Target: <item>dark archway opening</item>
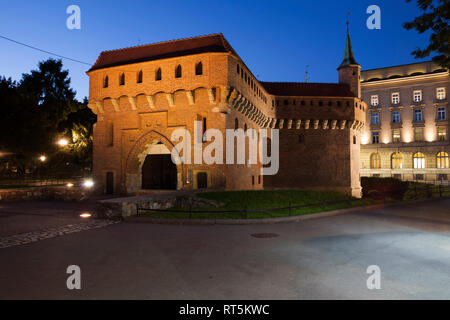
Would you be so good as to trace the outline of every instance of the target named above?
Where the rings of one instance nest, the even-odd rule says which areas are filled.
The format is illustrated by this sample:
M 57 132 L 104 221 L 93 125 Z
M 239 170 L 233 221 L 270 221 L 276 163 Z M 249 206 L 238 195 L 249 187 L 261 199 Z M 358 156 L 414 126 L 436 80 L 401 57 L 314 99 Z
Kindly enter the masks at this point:
M 177 189 L 177 170 L 176 166 L 172 161 L 170 154 L 157 154 L 155 155 L 148 155 L 146 158 L 142 168 L 142 189 Z
M 112 172 L 107 172 L 106 175 L 106 188 L 105 193 L 108 195 L 113 195 L 114 193 L 114 173 Z
M 197 175 L 197 187 L 198 189 L 202 189 L 207 188 L 207 173 L 205 172 L 199 172 Z

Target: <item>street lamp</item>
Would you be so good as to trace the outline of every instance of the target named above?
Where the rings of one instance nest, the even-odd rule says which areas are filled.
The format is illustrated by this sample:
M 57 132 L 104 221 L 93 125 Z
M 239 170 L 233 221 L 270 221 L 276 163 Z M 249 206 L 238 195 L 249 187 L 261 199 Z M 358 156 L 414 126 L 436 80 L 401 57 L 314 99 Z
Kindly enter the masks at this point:
M 87 188 L 92 188 L 94 185 L 94 183 L 92 179 L 88 179 L 84 181 L 83 186 Z
M 41 169 L 42 165 L 40 166 L 38 166 L 38 181 L 39 179 L 42 186 L 41 173 Z M 44 155 L 42 155 L 39 157 L 39 161 L 43 164 L 47 159 L 48 158 Z
M 66 147 L 69 143 L 68 139 L 64 138 L 62 138 L 58 140 L 57 143 L 60 147 Z

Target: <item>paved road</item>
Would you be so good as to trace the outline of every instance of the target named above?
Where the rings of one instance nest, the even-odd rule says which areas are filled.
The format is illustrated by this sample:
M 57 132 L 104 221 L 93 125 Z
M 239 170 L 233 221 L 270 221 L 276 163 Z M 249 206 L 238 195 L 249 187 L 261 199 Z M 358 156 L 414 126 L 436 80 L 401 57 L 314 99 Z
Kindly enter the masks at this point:
M 80 222 L 80 213 L 87 212 L 94 212 L 97 205 L 95 202 L 81 202 L 47 201 L 32 201 L 28 202 L 0 202 L 0 237 L 24 233 L 46 228 L 52 228 Z
M 182 226 L 123 223 L 98 229 L 80 232 L 21 246 L 0 249 L 0 298 L 56 299 L 101 299 L 105 298 L 172 299 L 408 299 L 450 299 L 450 200 L 438 201 L 343 215 L 294 223 L 266 225 L 220 226 Z M 73 264 L 80 265 L 82 272 L 82 291 L 69 291 L 66 287 L 66 267 Z M 368 290 L 366 268 L 375 264 L 382 268 L 381 290 Z M 278 238 L 257 238 L 250 236 L 256 233 L 276 233 Z

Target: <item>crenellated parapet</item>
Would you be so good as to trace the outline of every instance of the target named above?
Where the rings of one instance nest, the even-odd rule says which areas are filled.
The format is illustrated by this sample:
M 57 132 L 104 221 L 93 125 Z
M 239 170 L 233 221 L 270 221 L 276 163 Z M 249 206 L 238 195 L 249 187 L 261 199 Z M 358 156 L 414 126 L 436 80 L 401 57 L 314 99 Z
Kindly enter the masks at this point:
M 351 129 L 359 131 L 365 126 L 364 122 L 356 120 L 348 121 L 350 120 L 323 119 L 281 119 L 269 118 L 265 123 L 263 127 L 275 129 L 285 129 L 289 130 L 293 129 L 318 130 L 338 130 Z
M 101 114 L 105 113 L 105 104 L 108 100 L 112 106 L 111 112 L 134 111 L 140 111 L 139 109 L 143 107 L 147 107 L 151 109 L 157 108 L 156 101 L 156 95 L 162 95 L 166 101 L 169 109 L 177 107 L 177 103 L 175 95 L 181 93 L 186 99 L 188 105 L 193 106 L 199 103 L 198 101 L 196 92 L 199 90 L 206 90 L 207 102 L 210 106 L 216 106 L 226 99 L 229 94 L 229 87 L 209 87 L 209 88 L 201 86 L 202 87 L 194 87 L 187 89 L 179 89 L 168 92 L 159 90 L 149 93 L 142 92 L 135 95 L 123 95 L 114 97 L 108 96 L 90 100 L 88 106 L 95 114 Z M 145 105 L 141 104 L 138 105 L 138 97 L 145 97 Z M 216 112 L 223 111 L 221 108 L 212 108 L 211 111 Z M 217 93 L 219 89 L 222 94 L 219 97 Z M 126 104 L 122 102 L 126 100 Z M 201 104 L 205 104 L 203 100 Z M 122 98 L 126 98 L 123 101 Z
M 296 118 L 274 116 L 270 117 L 263 113 L 258 107 L 253 104 L 242 94 L 234 88 L 230 88 L 227 100 L 231 107 L 245 116 L 250 120 L 255 122 L 259 126 L 264 128 L 281 129 L 291 129 L 336 130 L 352 129 L 360 131 L 365 126 L 364 117 L 357 116 L 356 110 L 363 110 L 363 104 L 351 104 L 349 108 L 355 108 L 355 112 L 351 112 L 343 113 L 348 115 L 348 119 L 327 118 L 334 115 L 342 115 L 342 113 L 324 113 L 322 118 L 306 117 L 307 113 L 305 113 L 305 117 L 294 117 Z

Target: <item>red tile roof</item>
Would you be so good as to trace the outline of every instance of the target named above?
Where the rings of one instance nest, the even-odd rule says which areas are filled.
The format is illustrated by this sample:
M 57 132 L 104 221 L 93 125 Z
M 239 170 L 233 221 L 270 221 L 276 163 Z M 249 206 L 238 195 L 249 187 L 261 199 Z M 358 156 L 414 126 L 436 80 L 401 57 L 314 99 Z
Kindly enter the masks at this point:
M 169 41 L 134 47 L 102 52 L 96 62 L 88 72 L 95 70 L 109 67 L 129 64 L 155 60 L 189 55 L 210 52 L 230 52 L 237 56 L 236 53 L 221 33 L 197 37 Z
M 260 82 L 269 94 L 281 96 L 312 96 L 335 97 L 355 97 L 355 95 L 351 92 L 350 88 L 347 84 L 335 83 L 306 83 L 284 82 Z

